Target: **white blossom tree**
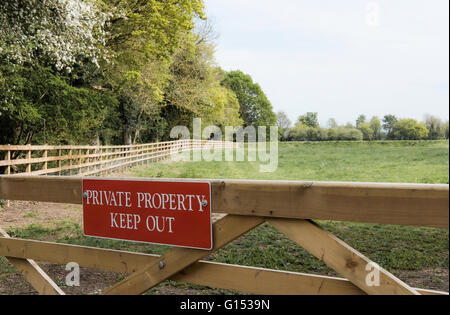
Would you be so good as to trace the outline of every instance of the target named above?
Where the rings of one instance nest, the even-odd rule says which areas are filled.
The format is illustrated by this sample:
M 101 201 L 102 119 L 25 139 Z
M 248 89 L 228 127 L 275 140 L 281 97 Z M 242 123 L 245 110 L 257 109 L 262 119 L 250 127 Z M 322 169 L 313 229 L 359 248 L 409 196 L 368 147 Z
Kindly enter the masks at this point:
M 2 0 L 0 6 L 0 55 L 8 61 L 19 64 L 41 62 L 54 66 L 59 70 L 71 70 L 72 66 L 81 58 L 97 65 L 100 59 L 105 57 L 105 33 L 104 28 L 109 15 L 101 11 L 93 0 Z

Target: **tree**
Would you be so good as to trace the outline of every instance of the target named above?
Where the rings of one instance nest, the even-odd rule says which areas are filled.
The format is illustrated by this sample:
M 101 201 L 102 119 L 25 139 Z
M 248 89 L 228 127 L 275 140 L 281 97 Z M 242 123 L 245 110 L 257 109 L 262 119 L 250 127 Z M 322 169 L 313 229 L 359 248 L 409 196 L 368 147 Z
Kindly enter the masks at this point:
M 172 63 L 169 70 L 170 77 L 168 86 L 164 90 L 164 106 L 174 106 L 180 110 L 180 114 L 185 113 L 191 113 L 192 114 L 183 116 L 190 120 L 195 117 L 201 117 L 203 123 L 207 125 L 212 124 L 224 127 L 228 125 L 233 126 L 243 124 L 239 116 L 239 104 L 234 92 L 222 85 L 221 82 L 227 74 L 218 67 L 215 67 L 214 52 L 215 47 L 213 43 L 209 42 L 209 35 L 203 31 L 201 34 L 188 33 L 184 36 L 180 46 L 174 54 Z M 183 125 L 189 125 L 188 120 Z
M 317 128 L 319 127 L 318 114 L 317 112 L 309 112 L 304 115 L 301 115 L 298 119 L 298 124 L 299 124 L 312 128 Z
M 429 133 L 428 130 L 424 124 L 417 121 L 413 119 L 400 119 L 395 125 L 393 131 L 393 135 L 396 140 L 422 140 L 427 138 Z
M 328 128 L 338 128 L 338 124 L 335 118 L 330 118 L 327 123 Z
M 26 64 L 52 66 L 59 70 L 72 70 L 73 66 L 81 61 L 88 61 L 98 66 L 101 59 L 107 56 L 104 46 L 105 25 L 109 15 L 101 11 L 94 1 L 86 0 L 48 0 L 44 1 L 36 0 L 3 0 L 0 9 L 0 56 L 7 61 L 21 65 Z
M 0 144 L 29 144 L 34 140 L 39 143 L 66 144 L 75 144 L 88 143 L 99 133 L 108 109 L 116 105 L 116 101 L 113 95 L 108 91 L 104 92 L 90 88 L 72 86 L 69 77 L 62 76 L 49 67 L 27 67 L 0 63 L 0 98 L 2 102 L 0 109 Z
M 369 123 L 365 122 L 361 123 L 360 122 L 358 128 L 357 126 L 358 131 L 359 129 L 363 135 L 363 140 L 368 141 L 369 141 L 373 140 L 373 136 L 374 132 Z
M 449 122 L 448 120 L 445 124 L 444 129 L 445 129 L 444 133 L 445 135 L 445 139 L 447 139 L 448 141 L 449 137 Z
M 375 140 L 381 140 L 381 123 L 380 119 L 376 116 L 374 116 L 370 121 L 369 126 L 372 131 L 372 139 Z
M 384 130 L 385 130 L 387 135 L 387 139 L 394 139 L 393 131 L 395 126 L 398 121 L 398 118 L 394 115 L 388 114 L 390 115 L 385 115 L 383 119 L 383 124 L 382 126 Z
M 445 125 L 442 120 L 437 117 L 430 115 L 426 115 L 425 118 L 425 125 L 429 132 L 428 137 L 428 139 L 433 140 L 441 139 L 445 138 Z
M 253 83 L 253 79 L 249 76 L 238 70 L 229 72 L 225 76 L 222 85 L 232 90 L 236 94 L 240 107 L 240 114 L 245 126 L 274 126 L 276 123 L 276 114 L 273 112 L 272 105 L 258 83 Z
M 292 123 L 285 112 L 281 111 L 280 111 L 276 113 L 277 117 L 277 124 L 279 131 L 280 136 L 282 140 L 286 140 L 287 136 L 288 136 L 288 132 L 292 125 Z
M 359 141 L 363 140 L 363 135 L 361 131 L 355 128 L 339 128 L 339 133 L 338 138 L 339 140 L 354 141 Z
M 285 112 L 281 111 L 280 111 L 276 113 L 277 117 L 277 126 L 281 129 L 286 130 L 290 128 L 292 124 L 292 123 Z
M 356 121 L 356 127 L 358 128 L 361 124 L 366 123 L 366 119 L 367 119 L 365 115 L 363 115 L 363 114 L 359 116 Z
M 150 1 L 130 0 L 126 1 L 118 0 L 110 0 L 105 3 L 108 12 L 118 12 L 108 25 L 107 31 L 109 35 L 105 45 L 112 53 L 113 57 L 112 62 L 105 65 L 105 80 L 104 84 L 110 86 L 117 95 L 120 102 L 119 110 L 121 119 L 119 129 L 122 133 L 124 143 L 129 144 L 136 141 L 145 127 L 146 117 L 160 112 L 164 99 L 164 90 L 169 84 L 172 57 L 180 46 L 182 40 L 194 27 L 194 18 L 204 18 L 203 11 L 203 2 L 199 0 Z
M 348 129 L 356 129 L 354 125 L 350 122 L 348 122 L 344 127 Z

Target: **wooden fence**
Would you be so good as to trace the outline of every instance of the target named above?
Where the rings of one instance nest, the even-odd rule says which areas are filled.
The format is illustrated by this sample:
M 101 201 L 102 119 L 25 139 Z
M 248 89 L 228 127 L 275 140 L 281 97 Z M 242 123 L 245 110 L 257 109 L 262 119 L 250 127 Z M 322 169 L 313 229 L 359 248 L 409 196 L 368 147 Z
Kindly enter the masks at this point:
M 97 175 L 117 169 L 128 167 L 142 163 L 164 159 L 174 153 L 188 151 L 197 149 L 220 148 L 234 148 L 236 144 L 232 142 L 228 142 L 204 140 L 179 140 L 175 141 L 145 144 L 122 146 L 32 146 L 0 145 L 0 168 L 4 168 L 4 174 L 49 175 L 71 175 L 84 176 Z M 2 155 L 5 157 L 1 160 Z
M 312 221 L 314 219 L 449 228 L 449 185 L 385 184 L 308 182 L 212 180 L 212 206 L 215 213 L 228 214 L 213 225 L 214 248 L 210 251 L 182 248 L 173 248 L 161 256 L 22 239 L 10 238 L 3 230 L 0 239 L 0 256 L 5 256 L 41 294 L 65 294 L 40 268 L 34 260 L 60 264 L 76 261 L 80 266 L 127 274 L 128 277 L 106 290 L 104 294 L 141 294 L 167 279 L 194 284 L 258 294 L 373 294 L 444 295 L 448 293 L 413 288 L 383 269 L 379 268 L 380 284 L 375 287 L 365 281 L 368 273 L 366 268 L 372 261 Z M 340 274 L 341 278 L 216 263 L 202 260 L 228 243 L 266 221 Z M 0 199 L 82 204 L 82 177 L 0 176 Z

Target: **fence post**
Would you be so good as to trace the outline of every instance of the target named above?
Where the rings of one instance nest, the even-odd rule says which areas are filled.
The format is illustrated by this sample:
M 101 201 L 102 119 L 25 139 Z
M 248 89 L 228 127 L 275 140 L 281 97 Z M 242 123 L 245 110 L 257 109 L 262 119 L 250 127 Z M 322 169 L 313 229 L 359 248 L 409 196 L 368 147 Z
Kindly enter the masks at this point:
M 58 164 L 58 168 L 60 169 L 62 166 L 62 162 L 60 158 L 61 158 L 62 150 L 60 149 L 58 149 L 58 158 L 59 156 Z M 61 170 L 59 170 L 58 173 L 60 176 L 61 174 Z
M 77 174 L 81 173 L 81 168 L 82 160 L 81 156 L 82 154 L 82 150 L 80 149 L 78 149 L 78 163 Z
M 6 160 L 9 161 L 11 160 L 11 152 L 12 151 L 8 150 L 6 152 Z M 9 165 L 7 165 L 6 169 L 6 173 L 8 176 L 11 172 L 11 166 Z
M 6 160 L 9 161 L 11 160 L 11 152 L 12 151 L 8 150 L 6 152 Z M 7 165 L 6 170 L 6 175 L 9 175 L 11 172 L 11 166 L 9 165 Z M 6 206 L 9 207 L 10 205 L 10 201 L 8 200 L 6 200 Z
M 69 165 L 71 168 L 72 164 L 72 149 L 70 149 L 68 153 L 69 157 Z M 69 172 L 70 177 L 72 174 L 72 170 L 70 167 Z
M 31 146 L 29 150 L 27 150 L 26 158 L 27 160 L 31 159 Z M 31 163 L 27 163 L 26 169 L 26 173 L 31 173 Z
M 156 161 L 154 162 L 158 162 L 159 161 L 160 149 L 160 144 L 158 141 L 156 148 Z
M 48 150 L 44 150 L 42 157 L 46 159 L 44 162 L 44 163 L 42 167 L 43 170 L 47 170 L 48 168 L 48 163 L 47 159 L 48 155 Z
M 90 153 L 90 149 L 87 149 L 86 154 L 87 152 L 86 156 L 87 154 L 87 163 L 90 164 L 91 162 Z M 90 166 L 88 164 L 87 168 L 87 172 L 91 171 L 90 170 Z

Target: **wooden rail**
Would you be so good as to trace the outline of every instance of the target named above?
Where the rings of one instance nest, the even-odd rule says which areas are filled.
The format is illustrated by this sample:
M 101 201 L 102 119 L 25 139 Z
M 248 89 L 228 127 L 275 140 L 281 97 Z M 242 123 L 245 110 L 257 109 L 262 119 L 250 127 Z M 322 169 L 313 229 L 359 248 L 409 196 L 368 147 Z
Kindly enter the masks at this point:
M 211 180 L 213 212 L 229 214 L 213 224 L 214 248 L 210 251 L 174 247 L 162 256 L 149 255 L 128 252 L 11 238 L 4 234 L 0 239 L 0 255 L 21 266 L 20 270 L 31 284 L 42 294 L 63 294 L 58 287 L 35 265 L 34 260 L 64 264 L 75 260 L 80 266 L 130 274 L 129 276 L 104 292 L 108 294 L 141 294 L 167 279 L 214 287 L 260 294 L 396 294 L 419 295 L 424 294 L 447 295 L 447 293 L 413 288 L 380 267 L 379 285 L 375 286 L 365 281 L 368 272 L 366 266 L 375 264 L 358 251 L 310 220 L 314 218 L 360 222 L 374 222 L 386 224 L 398 224 L 449 228 L 449 185 L 423 185 L 399 184 L 285 182 Z M 343 278 L 337 278 L 207 262 L 202 260 L 238 237 L 265 222 L 267 222 L 340 274 Z M 69 177 L 0 176 L 0 199 L 40 201 L 78 204 L 82 202 L 81 178 Z M 165 266 L 161 270 L 160 261 Z
M 216 213 L 295 219 L 311 219 L 418 226 L 449 228 L 449 185 L 415 184 L 389 184 L 367 183 L 278 181 L 220 180 L 210 180 L 212 188 L 212 202 Z M 1 176 L 0 181 L 0 198 L 11 200 L 22 200 L 63 203 L 82 204 L 82 178 L 74 177 Z
M 207 148 L 234 148 L 236 143 L 230 142 L 215 141 L 205 140 L 180 140 L 174 141 L 124 146 L 49 146 L 47 145 L 35 146 L 0 145 L 0 156 L 4 155 L 4 160 L 0 160 L 0 168 L 5 168 L 4 174 L 49 175 L 68 175 L 87 176 L 99 174 L 109 171 L 135 165 L 146 162 L 164 159 L 174 153 Z

